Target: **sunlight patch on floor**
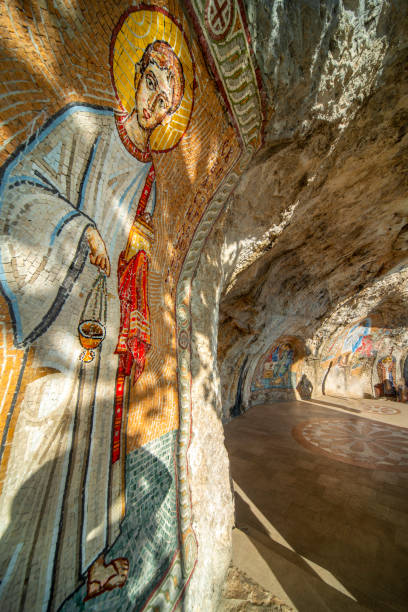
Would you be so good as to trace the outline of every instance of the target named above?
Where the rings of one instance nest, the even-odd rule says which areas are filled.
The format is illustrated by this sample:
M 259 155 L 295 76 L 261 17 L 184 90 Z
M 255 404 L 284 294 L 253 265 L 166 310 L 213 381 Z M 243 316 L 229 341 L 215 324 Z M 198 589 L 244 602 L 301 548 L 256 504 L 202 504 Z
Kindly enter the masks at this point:
M 354 601 L 358 601 L 353 596 L 335 576 L 331 572 L 303 556 L 298 554 L 279 532 L 271 523 L 234 480 L 233 482 L 235 491 L 248 506 L 256 518 L 261 524 L 266 531 L 269 537 L 275 542 L 286 548 L 297 555 L 315 572 L 318 577 L 328 585 L 335 589 Z M 248 540 L 248 545 L 255 554 L 256 557 L 260 557 L 265 565 L 267 565 L 254 545 L 250 541 L 249 537 L 245 536 Z M 277 596 L 290 602 L 293 607 L 295 607 L 284 590 L 284 596 L 276 591 Z M 276 577 L 268 566 L 269 573 L 272 573 L 276 581 L 280 584 Z M 255 576 L 250 576 L 255 579 Z M 282 584 L 280 587 L 283 590 Z

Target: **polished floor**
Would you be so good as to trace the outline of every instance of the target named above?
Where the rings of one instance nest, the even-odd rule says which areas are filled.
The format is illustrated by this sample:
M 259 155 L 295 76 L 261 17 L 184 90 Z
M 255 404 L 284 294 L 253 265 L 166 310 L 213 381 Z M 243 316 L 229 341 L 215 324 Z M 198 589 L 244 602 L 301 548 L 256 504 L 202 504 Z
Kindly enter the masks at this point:
M 230 458 L 236 505 L 236 528 L 233 533 L 233 563 L 261 585 L 301 612 L 372 610 L 377 611 L 408 611 L 408 405 L 384 400 L 348 400 L 325 397 L 316 400 L 283 402 L 253 407 L 243 416 L 236 418 L 225 427 L 226 443 Z

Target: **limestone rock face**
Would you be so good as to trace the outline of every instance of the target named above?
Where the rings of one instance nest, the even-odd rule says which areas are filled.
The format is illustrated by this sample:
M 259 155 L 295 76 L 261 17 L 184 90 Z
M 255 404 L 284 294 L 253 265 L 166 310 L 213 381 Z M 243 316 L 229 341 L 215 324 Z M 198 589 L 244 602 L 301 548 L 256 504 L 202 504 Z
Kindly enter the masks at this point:
M 222 612 L 254 612 L 263 610 L 269 612 L 291 612 L 293 609 L 288 606 L 272 594 L 266 591 L 243 572 L 232 565 L 229 569 L 223 592 L 223 596 L 219 611 Z
M 201 612 L 203 602 L 207 602 L 208 610 L 218 610 L 220 592 L 230 560 L 231 550 L 231 537 L 234 518 L 234 510 L 227 452 L 224 445 L 224 434 L 222 424 L 222 409 L 216 353 L 218 327 L 212 306 L 218 303 L 221 285 L 221 270 L 218 264 L 217 257 L 219 252 L 218 241 L 214 239 L 205 253 L 205 264 L 198 269 L 192 292 L 192 311 L 195 315 L 192 319 L 192 350 L 191 359 L 193 418 L 192 423 L 191 442 L 189 450 L 189 473 L 192 498 L 193 526 L 200 550 L 197 566 L 186 594 L 186 610 Z
M 270 114 L 266 132 L 267 144 L 274 145 L 277 139 L 291 138 L 300 133 L 306 133 L 314 126 L 316 121 L 334 122 L 346 126 L 360 109 L 363 102 L 378 88 L 386 68 L 395 61 L 406 44 L 406 2 L 399 0 L 391 3 L 383 0 L 346 0 L 342 2 L 335 0 L 324 2 L 305 0 L 290 3 L 283 0 L 245 0 L 246 8 L 253 47 L 261 70 L 270 108 Z
M 303 338 L 315 356 L 321 337 L 315 335 L 323 323 L 345 300 L 352 299 L 351 307 L 342 309 L 343 322 L 337 321 L 327 334 L 356 317 L 355 308 L 361 294 L 360 312 L 365 316 L 363 288 L 370 287 L 379 304 L 388 294 L 387 273 L 406 263 L 408 234 L 407 163 L 408 90 L 407 5 L 403 3 L 372 2 L 314 3 L 253 2 L 248 0 L 247 9 L 253 43 L 268 96 L 270 115 L 266 128 L 265 145 L 244 177 L 224 213 L 224 279 L 220 307 L 219 356 L 224 393 L 223 403 L 231 407 L 237 388 L 230 382 L 244 353 L 259 357 L 281 334 L 293 334 Z M 248 380 L 256 364 L 249 365 Z
M 251 381 L 260 357 L 282 336 L 293 336 L 303 341 L 305 352 L 298 378 L 311 384 L 310 393 L 322 392 L 324 372 L 319 363 L 324 344 L 359 319 L 380 313 L 385 317 L 384 326 L 392 330 L 390 345 L 397 345 L 401 360 L 406 350 L 408 268 L 408 4 L 403 0 L 300 1 L 289 3 L 282 0 L 245 0 L 252 42 L 264 84 L 266 103 L 265 141 L 226 206 L 203 251 L 193 287 L 193 344 L 200 374 L 194 384 L 193 409 L 202 431 L 216 429 L 217 440 L 223 439 L 212 417 L 217 414 L 228 420 L 232 410 L 242 410 L 250 403 Z M 223 552 L 217 567 L 217 577 L 225 576 L 232 501 L 216 492 L 210 499 L 219 516 L 217 531 Z M 190 454 L 193 476 L 200 489 L 199 471 L 214 467 L 194 450 L 194 433 Z M 197 513 L 195 526 L 202 547 L 208 520 Z M 216 483 L 227 482 L 227 476 L 216 473 Z M 208 503 L 202 495 L 199 507 Z M 223 456 L 220 465 L 227 467 Z

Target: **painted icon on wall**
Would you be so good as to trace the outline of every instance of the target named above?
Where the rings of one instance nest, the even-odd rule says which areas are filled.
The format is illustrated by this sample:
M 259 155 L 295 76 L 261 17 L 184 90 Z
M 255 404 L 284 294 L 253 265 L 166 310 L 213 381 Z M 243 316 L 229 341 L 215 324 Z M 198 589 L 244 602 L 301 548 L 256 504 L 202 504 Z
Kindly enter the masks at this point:
M 279 343 L 272 348 L 264 359 L 262 364 L 259 368 L 259 373 L 255 375 L 252 390 L 265 389 L 291 389 L 296 387 L 296 374 L 292 369 L 294 358 L 294 351 L 291 345 L 286 343 Z
M 369 318 L 368 318 L 352 326 L 348 331 L 342 346 L 342 354 L 349 353 L 353 353 L 360 348 L 365 337 L 366 337 L 370 334 L 371 326 L 371 322 Z
M 391 350 L 390 354 L 387 355 L 379 359 L 377 363 L 377 372 L 379 380 L 383 385 L 384 395 L 389 396 L 395 397 L 396 395 L 397 384 L 396 383 L 396 359 Z

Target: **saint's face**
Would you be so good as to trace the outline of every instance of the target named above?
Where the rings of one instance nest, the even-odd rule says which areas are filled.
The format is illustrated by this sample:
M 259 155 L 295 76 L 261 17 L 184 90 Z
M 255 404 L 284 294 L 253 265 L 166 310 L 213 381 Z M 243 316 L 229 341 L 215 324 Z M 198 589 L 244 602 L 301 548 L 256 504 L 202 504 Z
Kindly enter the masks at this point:
M 171 83 L 169 83 L 169 71 L 165 68 L 162 69 L 152 62 L 147 67 L 139 81 L 137 89 L 135 103 L 138 122 L 141 127 L 146 130 L 152 130 L 160 124 L 167 117 L 173 101 L 173 88 Z

